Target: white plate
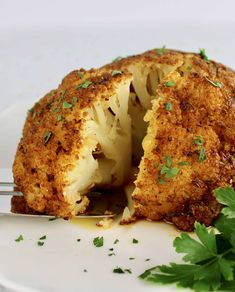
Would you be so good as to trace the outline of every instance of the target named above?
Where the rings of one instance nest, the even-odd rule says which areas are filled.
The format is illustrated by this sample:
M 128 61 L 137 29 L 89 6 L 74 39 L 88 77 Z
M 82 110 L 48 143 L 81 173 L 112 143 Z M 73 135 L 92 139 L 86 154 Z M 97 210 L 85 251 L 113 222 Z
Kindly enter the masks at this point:
M 1 85 L 0 108 L 0 180 L 11 180 L 11 167 L 27 109 L 41 96 L 50 89 L 57 86 L 63 76 L 73 69 L 80 67 L 98 66 L 111 60 L 117 56 L 132 54 L 163 45 L 177 49 L 198 51 L 198 48 L 206 48 L 210 58 L 217 60 L 235 68 L 234 52 L 235 48 L 235 26 L 230 24 L 231 19 L 213 22 L 207 23 L 205 18 L 192 22 L 189 18 L 194 15 L 192 10 L 188 15 L 187 22 L 183 22 L 181 17 L 185 12 L 175 11 L 175 20 L 164 22 L 163 18 L 151 18 L 151 23 L 139 22 L 139 18 L 126 19 L 125 25 L 121 23 L 111 24 L 93 20 L 92 24 L 83 23 L 67 27 L 65 23 L 61 22 L 60 27 L 43 25 L 43 21 L 35 26 L 26 26 L 22 28 L 15 26 L 0 32 L 1 45 L 0 50 L 1 61 L 0 66 Z M 0 284 L 15 291 L 71 292 L 76 291 L 163 291 L 174 290 L 175 286 L 167 287 L 151 285 L 138 280 L 137 276 L 145 270 L 153 266 L 170 262 L 180 261 L 180 256 L 175 253 L 172 244 L 173 239 L 179 234 L 172 226 L 162 223 L 139 222 L 130 226 L 119 226 L 116 222 L 111 228 L 106 230 L 96 227 L 94 221 L 89 222 L 81 220 L 76 223 L 62 220 L 50 221 L 46 219 L 30 218 L 0 217 Z M 114 267 L 131 268 L 132 273 L 123 275 L 111 273 Z M 104 246 L 99 248 L 94 247 L 92 241 L 95 236 L 104 236 Z M 37 241 L 43 235 L 47 236 L 44 246 L 38 246 Z M 9 209 L 9 200 L 1 199 L 1 208 Z M 23 241 L 16 243 L 15 239 L 21 234 L 25 237 Z M 114 248 L 115 256 L 108 256 L 110 248 Z M 139 239 L 139 244 L 132 244 L 133 238 Z M 121 240 L 117 245 L 113 244 L 115 239 Z M 77 237 L 82 240 L 77 243 Z M 143 12 L 139 8 L 139 15 Z M 135 257 L 134 261 L 128 258 Z M 206 5 L 203 1 L 200 5 Z M 145 260 L 150 257 L 150 261 Z

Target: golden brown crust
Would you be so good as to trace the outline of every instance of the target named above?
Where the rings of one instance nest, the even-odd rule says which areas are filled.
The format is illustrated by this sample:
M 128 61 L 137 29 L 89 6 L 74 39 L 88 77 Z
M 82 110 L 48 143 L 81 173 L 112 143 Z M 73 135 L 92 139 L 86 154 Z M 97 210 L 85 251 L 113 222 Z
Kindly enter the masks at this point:
M 222 65 L 214 62 L 206 62 L 197 55 L 185 55 L 185 63 L 173 73 L 169 74 L 158 88 L 159 100 L 154 101 L 152 110 L 147 114 L 146 119 L 149 123 L 148 134 L 144 142 L 145 153 L 140 166 L 140 171 L 136 183 L 137 187 L 133 196 L 135 201 L 136 215 L 154 220 L 165 219 L 172 222 L 179 228 L 185 230 L 192 230 L 195 219 L 207 225 L 219 214 L 221 207 L 216 201 L 212 191 L 217 187 L 234 184 L 235 176 L 235 129 L 234 125 L 235 115 L 235 102 L 234 98 L 235 78 L 235 73 Z M 167 156 L 171 158 L 170 168 L 177 168 L 178 173 L 167 179 L 163 167 L 166 163 Z M 200 162 L 200 151 L 201 147 L 205 150 L 206 160 Z M 200 135 L 203 145 L 199 146 L 195 141 Z M 174 86 L 167 86 L 167 81 L 174 82 Z M 172 106 L 172 110 L 166 110 L 167 104 Z M 179 165 L 180 162 L 187 162 L 189 165 Z
M 23 131 L 23 135 L 18 147 L 13 167 L 14 181 L 18 188 L 24 195 L 29 207 L 39 212 L 65 217 L 75 216 L 74 211 L 64 196 L 63 191 L 68 182 L 65 175 L 73 166 L 71 162 L 79 158 L 79 151 L 83 144 L 83 138 L 82 129 L 85 122 L 87 113 L 85 110 L 90 108 L 95 101 L 100 101 L 108 99 L 115 91 L 117 84 L 130 75 L 126 74 L 120 74 L 113 76 L 109 73 L 102 73 L 97 70 L 86 71 L 82 69 L 71 72 L 65 77 L 58 89 L 52 91 L 41 99 L 29 112 Z M 88 204 L 88 199 L 85 200 L 83 209 L 79 212 L 84 212 Z
M 213 219 L 219 214 L 221 207 L 215 199 L 212 190 L 217 187 L 230 184 L 234 185 L 235 169 L 235 128 L 234 124 L 235 116 L 235 74 L 231 69 L 212 61 L 207 61 L 197 54 L 177 51 L 167 49 L 163 50 L 154 49 L 140 55 L 128 57 L 104 66 L 99 70 L 81 71 L 74 71 L 65 77 L 58 89 L 51 92 L 41 99 L 30 112 L 24 127 L 23 136 L 19 144 L 13 169 L 16 184 L 25 196 L 28 206 L 37 211 L 64 217 L 73 216 L 71 207 L 65 199 L 63 194 L 63 190 L 67 183 L 64 174 L 72 168 L 71 161 L 79 156 L 79 150 L 83 144 L 82 130 L 87 115 L 86 110 L 98 99 L 104 99 L 114 91 L 115 83 L 120 81 L 128 75 L 127 70 L 134 75 L 135 67 L 142 74 L 146 68 L 158 70 L 160 84 L 157 91 L 158 99 L 153 101 L 153 109 L 146 115 L 146 119 L 149 123 L 148 134 L 144 142 L 145 153 L 140 166 L 140 170 L 136 183 L 136 189 L 133 195 L 135 203 L 135 216 L 156 220 L 164 219 L 172 222 L 179 228 L 185 230 L 192 230 L 195 219 L 209 226 Z M 168 179 L 162 168 L 166 163 L 166 156 L 171 160 L 169 168 L 177 168 L 177 174 Z M 78 88 L 86 79 L 92 82 L 87 88 Z M 205 151 L 206 160 L 199 162 L 201 150 Z M 124 74 L 111 75 L 112 70 L 122 70 Z M 63 109 L 62 105 L 65 101 L 74 106 Z M 194 144 L 196 137 L 200 137 L 203 145 Z M 167 81 L 174 81 L 174 86 L 165 86 Z M 173 110 L 166 110 L 167 103 L 172 105 Z M 180 162 L 187 162 L 189 165 L 179 165 Z M 151 91 L 150 98 L 156 94 Z M 84 210 L 89 202 L 85 201 Z

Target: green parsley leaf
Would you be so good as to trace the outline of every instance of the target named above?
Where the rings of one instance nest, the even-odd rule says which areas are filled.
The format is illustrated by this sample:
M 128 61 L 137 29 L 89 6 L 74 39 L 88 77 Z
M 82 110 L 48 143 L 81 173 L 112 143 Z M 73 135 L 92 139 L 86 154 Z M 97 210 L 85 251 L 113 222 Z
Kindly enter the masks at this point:
M 63 119 L 62 115 L 57 115 L 56 117 L 56 121 L 59 122 Z
M 58 113 L 59 109 L 58 108 L 54 108 L 53 111 L 53 113 Z
M 134 244 L 138 244 L 139 241 L 137 239 L 133 238 L 132 243 Z
M 222 212 L 227 218 L 231 218 L 231 219 L 235 218 L 235 192 L 232 187 L 229 186 L 225 188 L 218 188 L 214 190 L 214 193 L 218 201 L 222 204 L 226 206 L 226 207 L 223 208 Z
M 173 81 L 169 81 L 165 82 L 165 84 L 167 87 L 171 87 L 175 85 L 175 82 Z
M 165 180 L 160 177 L 161 178 L 158 178 L 159 183 L 161 184 L 165 184 L 167 182 Z
M 192 66 L 190 65 L 188 66 L 187 66 L 186 70 L 190 72 L 191 70 L 192 72 Z
M 130 257 L 129 260 L 134 260 L 135 258 L 134 257 Z
M 81 88 L 85 89 L 89 87 L 92 83 L 90 80 L 86 80 L 78 86 L 77 89 L 81 89 Z
M 156 266 L 146 271 L 138 277 L 149 282 L 168 284 L 176 283 L 181 287 L 193 289 L 195 291 L 234 291 L 235 283 L 235 220 L 234 216 L 235 212 L 234 206 L 235 196 L 235 191 L 230 187 L 214 189 L 214 194 L 219 202 L 225 205 L 223 212 L 215 222 L 217 230 L 216 233 L 213 228 L 208 229 L 203 225 L 199 223 L 195 222 L 195 232 L 197 236 L 197 240 L 191 237 L 187 233 L 183 233 L 173 241 L 176 252 L 185 254 L 183 260 L 191 264 L 181 264 L 171 263 L 168 265 Z
M 122 71 L 118 70 L 113 70 L 111 73 L 112 76 L 114 76 L 122 74 Z
M 79 70 L 77 70 L 77 75 L 81 78 L 85 77 L 84 76 L 84 73 Z
M 223 284 L 227 281 L 234 281 L 234 261 L 229 259 L 229 255 L 232 255 L 232 248 L 228 249 L 219 254 L 218 252 L 216 236 L 213 230 L 209 231 L 205 226 L 195 222 L 195 231 L 199 241 L 192 238 L 186 233 L 183 233 L 175 239 L 174 244 L 177 252 L 186 254 L 183 258 L 183 260 L 191 264 L 180 264 L 172 263 L 168 266 L 164 265 L 151 268 L 138 277 L 151 282 L 167 284 L 177 283 L 179 287 L 191 288 L 195 291 L 207 291 L 220 290 L 220 288 L 226 286 Z
M 113 251 L 113 253 L 108 254 L 108 256 L 116 256 L 116 255 Z
M 160 172 L 161 175 L 165 175 L 165 177 L 170 179 L 175 177 L 179 173 L 179 169 L 175 167 L 173 167 L 171 168 L 164 165 L 161 169 Z
M 202 162 L 206 160 L 207 159 L 206 155 L 206 151 L 205 151 L 204 147 L 200 146 L 200 148 L 199 161 Z
M 190 163 L 185 161 L 180 161 L 182 162 L 178 162 L 178 165 L 183 166 L 190 165 Z
M 127 273 L 131 274 L 132 273 L 131 269 L 125 269 L 118 267 L 117 267 L 113 269 L 113 273 L 123 274 Z
M 205 78 L 209 83 L 215 87 L 222 88 L 222 84 L 220 82 L 216 82 L 215 80 L 215 82 L 211 80 L 206 77 Z
M 40 240 L 46 240 L 46 235 L 43 235 L 43 236 L 38 239 Z
M 77 103 L 78 99 L 77 97 L 73 97 L 72 99 L 72 103 L 73 105 Z
M 124 274 L 125 272 L 122 268 L 118 267 L 117 267 L 113 269 L 113 273 Z
M 38 241 L 37 244 L 39 246 L 43 246 L 44 244 L 44 242 L 42 241 Z
M 206 54 L 205 49 L 200 49 L 199 52 L 199 54 L 202 58 L 204 60 L 207 62 L 209 62 L 209 59 L 207 55 Z
M 62 106 L 64 110 L 65 109 L 69 109 L 73 107 L 73 105 L 72 104 L 67 102 L 68 101 L 64 101 Z
M 204 142 L 203 138 L 200 136 L 196 136 L 194 140 L 194 144 L 198 146 L 202 146 Z
M 150 261 L 150 259 L 148 258 L 146 259 L 144 260 L 146 261 Z
M 24 240 L 23 236 L 21 235 L 19 235 L 18 238 L 15 239 L 15 242 L 19 242 Z
M 167 102 L 166 104 L 165 102 L 165 109 L 168 111 L 172 111 L 173 110 L 173 106 L 171 102 Z
M 45 144 L 48 143 L 48 142 L 52 136 L 52 132 L 50 131 L 46 131 L 43 136 L 43 139 Z
M 94 238 L 93 243 L 96 247 L 102 247 L 104 242 L 104 240 L 103 235 L 102 237 L 98 237 Z
M 156 50 L 157 54 L 162 55 L 166 53 L 166 46 L 164 45 L 163 47 Z
M 114 244 L 117 244 L 119 241 L 117 238 L 114 242 Z

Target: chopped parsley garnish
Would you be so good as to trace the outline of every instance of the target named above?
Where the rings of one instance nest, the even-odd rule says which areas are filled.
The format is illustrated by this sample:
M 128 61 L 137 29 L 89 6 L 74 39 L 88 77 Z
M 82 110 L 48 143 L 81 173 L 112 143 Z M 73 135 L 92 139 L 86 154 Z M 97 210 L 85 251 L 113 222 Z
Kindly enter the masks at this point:
M 201 162 L 205 161 L 207 157 L 206 156 L 206 152 L 204 146 L 203 148 L 204 141 L 202 136 L 196 136 L 194 140 L 194 144 L 200 147 L 199 150 L 200 148 L 199 157 L 199 161 Z
M 157 52 L 157 54 L 162 55 L 166 53 L 166 46 L 164 45 L 163 47 L 156 50 Z
M 186 70 L 190 72 L 191 70 L 192 72 L 192 66 L 190 65 L 188 66 L 187 66 Z
M 137 244 L 139 241 L 137 239 L 133 238 L 132 242 L 133 244 Z
M 117 238 L 114 242 L 114 244 L 117 244 L 119 241 Z
M 111 73 L 112 76 L 114 76 L 122 74 L 122 71 L 118 70 L 113 70 Z
M 62 106 L 64 110 L 65 109 L 69 109 L 73 107 L 73 104 L 69 103 L 66 101 L 64 101 Z
M 203 137 L 201 136 L 196 136 L 194 140 L 194 144 L 198 146 L 202 146 L 204 142 Z
M 207 62 L 209 62 L 209 59 L 207 55 L 206 54 L 205 49 L 200 49 L 199 52 L 199 54 L 202 58 L 204 60 Z
M 205 148 L 201 146 L 200 146 L 199 161 L 202 162 L 206 160 L 207 159 L 206 154 Z
M 117 62 L 121 60 L 123 58 L 119 56 L 115 58 L 112 62 Z
M 50 131 L 46 131 L 43 136 L 43 139 L 45 144 L 48 143 L 48 142 L 52 136 L 52 132 Z
M 103 235 L 102 237 L 98 237 L 94 238 L 93 243 L 96 247 L 102 247 L 104 242 L 104 240 Z
M 115 249 L 113 248 L 109 248 L 109 251 L 113 251 Z
M 38 239 L 41 240 L 46 240 L 47 236 L 46 238 L 46 235 L 43 236 Z
M 171 284 L 175 283 L 180 287 L 193 289 L 195 291 L 234 291 L 235 283 L 235 192 L 232 187 L 220 188 L 213 191 L 219 203 L 225 205 L 218 219 L 216 219 L 214 228 L 207 229 L 205 225 L 195 222 L 195 232 L 197 236 L 197 240 L 189 236 L 189 234 L 184 232 L 180 234 L 180 236 L 175 239 L 173 244 L 177 253 L 184 253 L 183 259 L 184 264 L 171 263 L 168 265 L 157 266 L 147 270 L 138 277 L 142 279 L 154 283 Z
M 56 117 L 56 121 L 59 122 L 63 119 L 62 115 L 57 115 Z
M 166 83 L 165 81 L 165 86 L 170 87 L 174 86 L 175 84 L 175 82 L 173 81 L 167 81 Z
M 165 165 L 162 166 L 159 173 L 158 178 L 159 183 L 162 184 L 166 183 L 165 178 L 170 179 L 174 178 L 178 174 L 180 170 L 176 167 L 172 167 L 172 160 L 171 156 L 166 156 L 165 159 Z
M 83 78 L 84 77 L 84 73 L 79 70 L 77 70 L 77 73 L 80 78 Z
M 92 83 L 90 80 L 86 80 L 78 86 L 77 89 L 81 89 L 81 88 L 85 89 L 89 87 Z
M 58 108 L 54 108 L 53 111 L 53 113 L 58 113 L 59 109 Z
M 125 274 L 123 273 L 125 273 L 123 269 L 119 267 L 117 267 L 113 269 L 113 273 Z
M 166 104 L 165 102 L 165 109 L 168 111 L 172 111 L 173 110 L 173 106 L 171 102 L 167 102 Z
M 190 163 L 185 161 L 181 161 L 183 162 L 178 162 L 178 165 L 182 166 L 189 165 L 190 165 Z
M 165 184 L 167 182 L 165 180 L 160 177 L 159 176 L 158 180 L 160 184 Z
M 73 97 L 72 99 L 72 103 L 73 105 L 77 103 L 78 99 L 77 97 Z
M 130 257 L 129 260 L 134 260 L 135 258 L 134 257 Z
M 37 244 L 39 246 L 43 246 L 44 245 L 44 241 L 38 241 Z
M 19 242 L 24 240 L 22 239 L 24 239 L 22 235 L 19 235 L 18 238 L 15 239 L 15 242 Z
M 148 258 L 146 259 L 144 260 L 146 261 L 150 261 L 150 259 Z
M 127 273 L 131 274 L 132 273 L 131 269 L 125 269 L 118 267 L 117 267 L 113 269 L 113 273 L 123 274 Z
M 175 177 L 175 175 L 176 177 L 179 171 L 179 169 L 175 167 L 168 167 L 164 165 L 161 169 L 160 172 L 161 175 L 165 175 L 165 177 L 170 179 Z
M 75 241 L 80 242 L 82 240 L 79 238 Z
M 205 78 L 209 83 L 215 87 L 222 88 L 222 84 L 219 82 L 215 82 L 211 80 L 206 77 Z
M 113 253 L 108 254 L 108 256 L 116 256 L 116 255 L 113 251 Z

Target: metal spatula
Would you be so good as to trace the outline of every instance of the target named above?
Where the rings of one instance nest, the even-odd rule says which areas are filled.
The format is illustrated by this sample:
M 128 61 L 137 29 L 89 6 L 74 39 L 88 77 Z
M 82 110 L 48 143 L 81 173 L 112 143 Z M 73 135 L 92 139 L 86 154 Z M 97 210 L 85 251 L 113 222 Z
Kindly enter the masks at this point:
M 82 214 L 76 216 L 76 218 L 111 218 L 121 213 L 127 204 L 126 196 L 122 190 L 117 190 L 113 191 L 107 190 L 99 190 L 97 191 L 90 192 L 86 195 L 90 198 L 90 205 L 86 213 Z M 0 198 L 8 196 L 10 197 L 15 196 L 24 196 L 21 192 L 13 190 L 15 186 L 14 183 L 8 182 L 0 182 Z M 45 215 L 16 213 L 12 213 L 10 210 L 6 212 L 7 211 L 1 211 L 1 202 L 0 205 L 0 215 L 20 216 L 31 217 L 42 217 L 51 218 L 52 216 Z

